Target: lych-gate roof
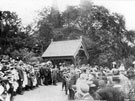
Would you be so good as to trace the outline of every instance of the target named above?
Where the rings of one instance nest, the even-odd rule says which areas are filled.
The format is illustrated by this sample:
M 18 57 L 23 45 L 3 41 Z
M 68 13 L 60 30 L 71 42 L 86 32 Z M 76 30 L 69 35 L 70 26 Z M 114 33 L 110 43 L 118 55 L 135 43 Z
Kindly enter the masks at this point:
M 58 57 L 71 56 L 75 56 L 79 50 L 82 45 L 82 40 L 80 39 L 76 39 L 78 40 L 73 40 L 59 41 L 55 41 L 51 42 L 51 43 L 44 53 L 43 53 L 42 57 Z

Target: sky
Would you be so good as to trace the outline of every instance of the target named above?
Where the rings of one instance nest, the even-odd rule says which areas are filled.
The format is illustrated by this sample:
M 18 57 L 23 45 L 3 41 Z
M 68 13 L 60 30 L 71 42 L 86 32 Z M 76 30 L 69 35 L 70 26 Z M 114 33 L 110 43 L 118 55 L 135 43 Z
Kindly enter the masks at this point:
M 0 10 L 5 11 L 3 10 L 13 11 L 17 13 L 22 20 L 22 23 L 25 25 L 32 23 L 33 21 L 37 16 L 38 10 L 39 12 L 42 8 L 50 6 L 56 3 L 56 0 L 0 0 Z M 105 6 L 108 9 L 112 12 L 116 12 L 124 16 L 125 17 L 126 25 L 127 29 L 130 30 L 135 30 L 135 0 L 91 0 L 94 4 L 99 5 Z M 80 1 L 81 0 L 57 0 L 57 5 L 58 5 L 60 11 L 62 11 L 67 7 L 65 6 L 72 5 L 79 5 Z

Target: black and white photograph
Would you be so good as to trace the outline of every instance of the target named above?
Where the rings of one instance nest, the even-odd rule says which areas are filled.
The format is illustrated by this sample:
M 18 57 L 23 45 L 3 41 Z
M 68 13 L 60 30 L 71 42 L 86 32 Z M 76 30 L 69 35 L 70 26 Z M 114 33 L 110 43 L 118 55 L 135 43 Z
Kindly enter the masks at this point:
M 135 101 L 135 0 L 0 0 L 0 101 Z

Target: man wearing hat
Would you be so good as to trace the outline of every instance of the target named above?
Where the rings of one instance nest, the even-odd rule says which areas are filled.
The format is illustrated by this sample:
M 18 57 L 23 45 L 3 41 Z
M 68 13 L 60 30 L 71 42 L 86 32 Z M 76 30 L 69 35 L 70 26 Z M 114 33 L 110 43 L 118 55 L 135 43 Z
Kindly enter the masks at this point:
M 55 67 L 52 68 L 51 72 L 52 80 L 52 84 L 54 85 L 58 85 L 56 84 L 57 80 L 57 75 L 58 71 L 57 66 L 56 64 Z
M 73 87 L 74 84 L 75 86 L 77 79 L 76 75 L 75 70 L 71 70 L 70 73 L 68 84 L 69 95 L 69 99 L 72 100 L 74 100 L 74 97 L 75 93 L 72 87 Z
M 41 84 L 42 86 L 43 84 L 45 79 L 44 72 L 44 68 L 43 67 L 47 64 L 42 65 L 44 64 L 41 64 L 39 69 L 40 77 L 41 82 L 40 80 Z
M 85 100 L 94 101 L 94 98 L 90 95 L 89 90 L 89 86 L 85 83 L 83 84 L 81 84 L 80 87 L 80 91 L 77 93 L 78 97 L 77 99 L 81 100 Z
M 49 65 L 47 64 L 45 64 L 42 69 L 42 71 L 44 79 L 43 83 L 47 86 L 49 85 L 49 78 L 50 80 L 49 73 Z
M 97 93 L 100 95 L 101 99 L 99 100 L 113 101 L 124 101 L 124 97 L 120 91 L 116 88 L 110 87 L 107 86 L 104 80 L 100 80 L 99 83 L 99 90 L 97 90 Z
M 16 65 L 16 69 L 18 73 L 19 78 L 18 81 L 19 86 L 18 89 L 18 93 L 22 95 L 23 94 L 22 89 L 23 82 L 24 80 L 24 76 L 22 68 L 23 64 L 22 61 L 17 67 Z
M 62 76 L 62 90 L 63 90 L 65 86 L 65 93 L 67 96 L 67 84 L 69 79 L 69 75 L 67 71 L 68 70 L 64 70 Z

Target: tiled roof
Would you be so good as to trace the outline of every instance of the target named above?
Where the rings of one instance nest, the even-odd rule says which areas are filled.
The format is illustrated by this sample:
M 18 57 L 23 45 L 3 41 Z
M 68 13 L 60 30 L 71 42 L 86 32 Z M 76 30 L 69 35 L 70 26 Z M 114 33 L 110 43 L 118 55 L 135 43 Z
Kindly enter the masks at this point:
M 79 49 L 79 48 L 82 44 L 80 39 L 76 39 L 78 40 L 73 40 L 61 41 L 57 41 L 51 42 L 51 43 L 44 53 L 43 53 L 42 57 L 54 57 L 69 56 L 74 56 L 75 54 Z

